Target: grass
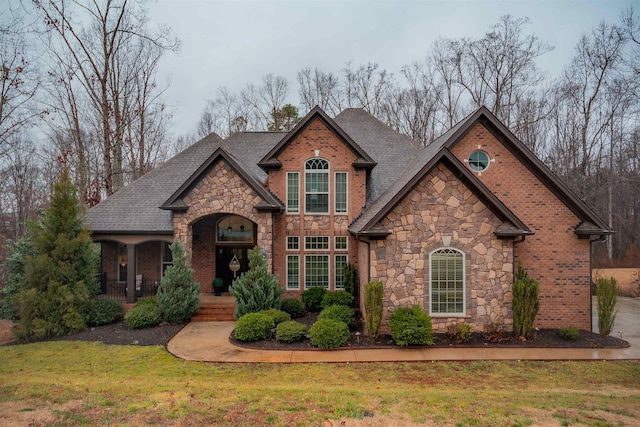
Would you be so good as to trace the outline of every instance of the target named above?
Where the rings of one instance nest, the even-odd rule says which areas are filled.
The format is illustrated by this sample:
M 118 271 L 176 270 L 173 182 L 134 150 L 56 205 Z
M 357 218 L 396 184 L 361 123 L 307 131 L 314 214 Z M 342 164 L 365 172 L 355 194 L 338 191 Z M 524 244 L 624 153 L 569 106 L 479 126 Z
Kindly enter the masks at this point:
M 346 426 L 358 419 L 378 425 L 422 423 L 447 426 L 489 426 L 568 425 L 609 426 L 640 424 L 640 362 L 520 362 L 300 364 L 211 364 L 178 360 L 159 347 L 115 346 L 81 342 L 48 342 L 0 348 L 0 419 L 13 419 L 44 411 L 48 416 L 48 424 L 79 425 L 302 425 L 322 425 L 328 420 L 346 420 Z

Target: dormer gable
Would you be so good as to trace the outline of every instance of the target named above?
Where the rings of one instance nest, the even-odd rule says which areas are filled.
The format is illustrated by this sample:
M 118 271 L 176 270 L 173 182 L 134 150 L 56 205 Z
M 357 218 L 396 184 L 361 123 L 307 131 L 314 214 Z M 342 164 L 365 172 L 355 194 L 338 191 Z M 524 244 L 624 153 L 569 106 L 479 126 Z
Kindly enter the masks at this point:
M 295 138 L 299 135 L 316 119 L 322 120 L 325 124 L 355 155 L 355 159 L 352 164 L 353 168 L 364 169 L 371 169 L 376 166 L 376 162 L 332 119 L 318 106 L 316 106 L 257 164 L 266 171 L 273 169 L 280 169 L 282 165 L 278 157 Z

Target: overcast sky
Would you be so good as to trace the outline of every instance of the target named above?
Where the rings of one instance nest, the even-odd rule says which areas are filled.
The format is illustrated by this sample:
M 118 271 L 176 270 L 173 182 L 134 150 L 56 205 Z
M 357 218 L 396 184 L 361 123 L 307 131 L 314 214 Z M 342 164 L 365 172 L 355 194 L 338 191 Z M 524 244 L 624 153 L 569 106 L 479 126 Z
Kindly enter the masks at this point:
M 183 0 L 158 0 L 151 8 L 152 21 L 169 25 L 183 43 L 179 54 L 167 54 L 160 66 L 161 77 L 172 79 L 165 98 L 175 111 L 173 125 L 174 136 L 194 130 L 207 100 L 214 98 L 217 88 L 227 86 L 235 93 L 249 83 L 260 84 L 262 77 L 269 73 L 285 77 L 289 84 L 289 102 L 298 105 L 296 73 L 306 67 L 316 67 L 325 72 L 338 72 L 351 60 L 355 66 L 372 62 L 397 76 L 402 66 L 422 59 L 434 40 L 440 38 L 480 37 L 506 13 L 518 18 L 528 17 L 532 23 L 525 26 L 525 30 L 556 48 L 543 57 L 538 65 L 557 75 L 568 62 L 581 35 L 588 32 L 603 19 L 610 23 L 618 22 L 620 12 L 638 1 L 622 0 L 470 1 L 391 1 L 251 1 Z

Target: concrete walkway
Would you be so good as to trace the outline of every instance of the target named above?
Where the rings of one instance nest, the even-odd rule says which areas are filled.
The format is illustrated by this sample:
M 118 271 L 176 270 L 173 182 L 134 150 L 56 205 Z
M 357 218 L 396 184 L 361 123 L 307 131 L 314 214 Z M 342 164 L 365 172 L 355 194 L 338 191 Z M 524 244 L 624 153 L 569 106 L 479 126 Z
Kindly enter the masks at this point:
M 189 324 L 167 343 L 167 350 L 175 356 L 187 360 L 213 362 L 246 362 L 273 363 L 375 362 L 418 361 L 463 361 L 486 360 L 619 360 L 640 359 L 640 299 L 628 298 L 619 298 L 616 322 L 612 335 L 617 336 L 619 330 L 623 330 L 623 338 L 631 343 L 631 347 L 623 349 L 582 349 L 560 348 L 404 348 L 382 349 L 344 349 L 327 351 L 317 350 L 258 350 L 239 347 L 230 343 L 229 336 L 236 322 L 194 322 Z M 594 319 L 596 327 L 598 319 Z

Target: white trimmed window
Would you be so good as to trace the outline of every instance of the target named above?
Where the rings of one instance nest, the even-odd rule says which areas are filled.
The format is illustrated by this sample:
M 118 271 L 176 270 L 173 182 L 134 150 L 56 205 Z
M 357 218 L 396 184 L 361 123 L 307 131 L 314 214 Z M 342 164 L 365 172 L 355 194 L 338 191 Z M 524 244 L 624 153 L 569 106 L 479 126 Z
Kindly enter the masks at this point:
M 430 314 L 437 315 L 445 315 L 460 316 L 465 314 L 465 280 L 464 253 L 452 248 L 443 248 L 431 252 L 429 256 L 430 274 Z
M 295 251 L 299 250 L 299 236 L 287 236 L 287 251 Z
M 299 255 L 287 255 L 286 259 L 287 261 L 287 281 L 286 285 L 287 289 L 292 290 L 300 290 L 300 268 Z
M 347 172 L 336 172 L 334 182 L 335 180 L 335 213 L 347 213 Z
M 318 250 L 329 250 L 329 236 L 305 236 L 305 250 L 311 250 L 309 251 Z
M 286 206 L 287 213 L 299 213 L 299 172 L 287 172 L 287 208 Z
M 305 289 L 313 287 L 323 287 L 327 290 L 329 287 L 329 278 L 330 274 L 329 265 L 329 255 L 305 255 Z
M 305 213 L 329 213 L 329 161 L 319 158 L 314 158 L 305 162 Z
M 336 251 L 344 251 L 348 250 L 348 236 L 335 236 L 334 239 L 334 247 Z
M 347 260 L 348 256 L 346 255 L 335 255 L 335 269 L 334 286 L 336 290 L 340 289 L 344 289 L 344 271 L 347 264 Z

